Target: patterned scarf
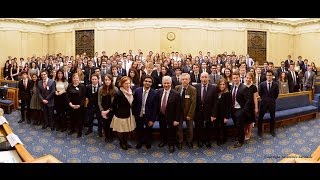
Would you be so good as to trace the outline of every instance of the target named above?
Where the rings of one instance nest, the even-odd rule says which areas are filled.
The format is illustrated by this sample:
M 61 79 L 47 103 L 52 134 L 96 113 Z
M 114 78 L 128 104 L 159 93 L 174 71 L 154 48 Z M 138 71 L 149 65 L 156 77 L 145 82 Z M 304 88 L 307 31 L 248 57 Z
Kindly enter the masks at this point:
M 124 94 L 131 106 L 133 99 L 132 91 L 130 88 L 129 91 L 127 91 L 122 87 L 120 87 L 120 89 Z

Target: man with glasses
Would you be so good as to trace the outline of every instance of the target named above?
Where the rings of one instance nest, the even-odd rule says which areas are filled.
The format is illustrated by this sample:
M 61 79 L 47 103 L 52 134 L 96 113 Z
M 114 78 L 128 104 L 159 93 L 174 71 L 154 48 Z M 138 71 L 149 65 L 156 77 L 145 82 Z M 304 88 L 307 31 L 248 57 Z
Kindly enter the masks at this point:
M 156 118 L 156 96 L 157 94 L 155 90 L 151 89 L 151 86 L 153 82 L 153 80 L 152 76 L 148 75 L 146 75 L 143 80 L 143 87 L 140 87 L 135 90 L 133 94 L 134 94 L 134 98 L 132 106 L 133 106 L 133 115 L 135 116 L 137 128 L 137 143 L 136 148 L 139 149 L 141 148 L 143 144 L 145 144 L 147 149 L 150 149 L 151 147 L 152 128 L 155 120 Z

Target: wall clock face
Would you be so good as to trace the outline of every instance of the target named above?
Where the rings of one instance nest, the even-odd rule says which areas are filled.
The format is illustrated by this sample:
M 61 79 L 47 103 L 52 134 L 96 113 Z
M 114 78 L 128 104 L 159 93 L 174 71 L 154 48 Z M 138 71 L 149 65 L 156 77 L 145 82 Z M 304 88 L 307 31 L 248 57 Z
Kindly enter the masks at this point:
M 169 32 L 167 35 L 167 39 L 171 41 L 173 41 L 175 38 L 175 34 L 173 32 Z

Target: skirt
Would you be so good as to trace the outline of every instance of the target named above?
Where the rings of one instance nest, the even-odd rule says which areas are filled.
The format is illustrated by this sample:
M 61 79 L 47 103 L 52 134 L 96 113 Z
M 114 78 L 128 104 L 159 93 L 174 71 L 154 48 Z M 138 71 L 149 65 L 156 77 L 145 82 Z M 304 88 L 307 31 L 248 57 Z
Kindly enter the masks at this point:
M 114 115 L 110 125 L 110 128 L 113 128 L 113 131 L 120 132 L 129 132 L 133 131 L 136 127 L 135 117 L 132 114 L 132 112 L 130 112 L 130 117 L 128 118 L 119 118 Z

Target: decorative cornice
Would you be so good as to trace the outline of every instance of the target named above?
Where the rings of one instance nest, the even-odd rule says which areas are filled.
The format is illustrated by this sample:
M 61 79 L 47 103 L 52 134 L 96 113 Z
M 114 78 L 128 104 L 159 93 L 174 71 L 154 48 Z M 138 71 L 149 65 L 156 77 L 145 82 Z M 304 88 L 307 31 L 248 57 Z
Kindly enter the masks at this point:
M 0 30 L 16 30 L 24 32 L 37 32 L 45 34 L 51 34 L 59 32 L 71 32 L 75 30 L 88 29 L 105 30 L 109 30 L 113 29 L 118 30 L 130 30 L 146 28 L 151 28 L 155 29 L 168 28 L 193 29 L 198 29 L 218 31 L 225 30 L 244 31 L 249 29 L 252 30 L 265 30 L 274 33 L 299 34 L 313 32 L 319 32 L 319 26 L 320 18 L 311 18 L 304 20 L 300 20 L 295 22 L 291 22 L 277 18 L 215 18 L 148 18 L 62 18 L 50 21 L 33 18 L 0 18 Z

